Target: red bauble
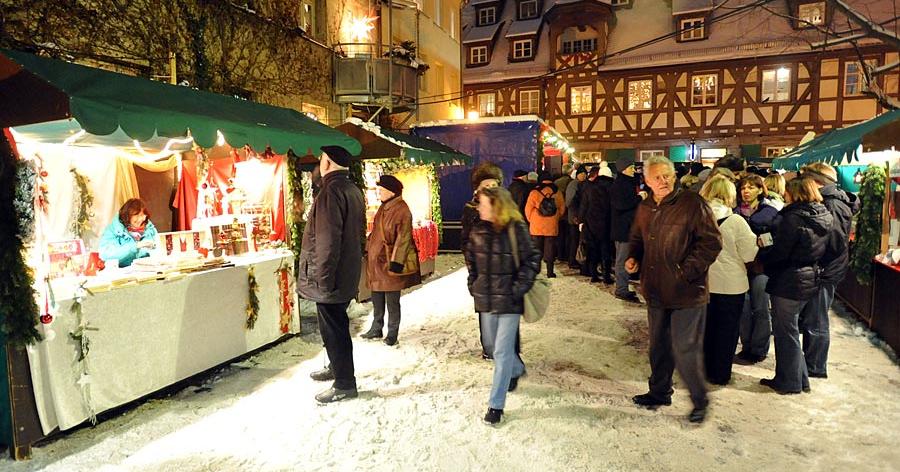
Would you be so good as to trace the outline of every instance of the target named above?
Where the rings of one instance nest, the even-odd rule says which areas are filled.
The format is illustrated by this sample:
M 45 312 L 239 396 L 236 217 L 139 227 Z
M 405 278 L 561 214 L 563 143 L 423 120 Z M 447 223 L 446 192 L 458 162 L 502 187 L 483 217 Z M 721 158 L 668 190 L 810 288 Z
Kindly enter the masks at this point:
M 44 178 L 48 177 L 48 172 L 46 171 L 41 171 L 40 174 L 40 176 Z
M 42 324 L 50 324 L 53 320 L 53 316 L 49 314 L 46 314 L 39 317 Z

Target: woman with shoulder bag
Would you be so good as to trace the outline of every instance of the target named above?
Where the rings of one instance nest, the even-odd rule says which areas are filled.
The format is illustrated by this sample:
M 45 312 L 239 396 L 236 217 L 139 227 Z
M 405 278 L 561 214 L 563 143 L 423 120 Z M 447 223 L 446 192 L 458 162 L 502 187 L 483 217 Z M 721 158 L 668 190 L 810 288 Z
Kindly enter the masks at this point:
M 480 220 L 471 230 L 465 258 L 468 271 L 468 288 L 474 299 L 475 310 L 486 315 L 482 318 L 484 333 L 493 339 L 494 353 L 494 371 L 488 411 L 484 418 L 485 424 L 496 425 L 501 421 L 507 392 L 516 390 L 519 377 L 525 373 L 524 365 L 515 353 L 515 342 L 521 316 L 524 312 L 525 296 L 531 288 L 540 269 L 541 253 L 533 245 L 527 225 L 507 190 L 500 187 L 482 189 L 477 195 Z M 518 248 L 518 259 L 513 254 L 513 247 Z
M 401 315 L 400 298 L 401 290 L 421 284 L 418 256 L 412 235 L 412 217 L 410 209 L 402 197 L 403 185 L 398 179 L 390 175 L 382 175 L 377 183 L 381 204 L 374 218 L 373 229 L 366 241 L 367 261 L 366 267 L 368 284 L 372 292 L 374 315 L 371 328 L 360 336 L 365 339 L 381 338 L 383 334 L 385 305 L 389 314 L 387 335 L 384 339 L 385 345 L 392 346 L 397 343 Z

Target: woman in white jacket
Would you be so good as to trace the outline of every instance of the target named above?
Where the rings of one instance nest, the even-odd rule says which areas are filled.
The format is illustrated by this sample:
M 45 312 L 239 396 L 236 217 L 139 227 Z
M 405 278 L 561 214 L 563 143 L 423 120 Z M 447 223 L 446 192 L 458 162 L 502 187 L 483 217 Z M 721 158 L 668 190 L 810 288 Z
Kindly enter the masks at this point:
M 736 189 L 734 184 L 724 176 L 718 175 L 711 178 L 703 185 L 700 194 L 709 204 L 717 220 L 723 243 L 723 248 L 709 270 L 710 301 L 708 306 L 704 342 L 705 364 L 708 382 L 719 385 L 725 385 L 730 381 L 733 359 L 738 342 L 740 321 L 746 294 L 749 289 L 747 273 L 745 264 L 753 261 L 758 251 L 757 238 L 744 218 L 733 213 L 732 209 L 736 201 Z

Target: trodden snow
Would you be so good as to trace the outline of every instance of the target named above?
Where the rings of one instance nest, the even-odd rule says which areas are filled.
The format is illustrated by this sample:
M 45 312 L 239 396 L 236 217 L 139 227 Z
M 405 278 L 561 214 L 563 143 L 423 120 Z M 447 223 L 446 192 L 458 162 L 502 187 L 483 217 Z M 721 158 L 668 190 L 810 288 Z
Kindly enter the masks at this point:
M 673 405 L 653 412 L 631 404 L 631 395 L 644 392 L 649 371 L 646 350 L 646 316 L 644 308 L 618 301 L 607 290 L 568 273 L 553 280 L 551 313 L 539 323 L 522 326 L 522 345 L 528 373 L 508 399 L 504 421 L 497 429 L 483 425 L 493 364 L 481 359 L 477 323 L 466 287 L 466 270 L 459 269 L 404 295 L 400 342 L 395 348 L 353 337 L 360 398 L 320 407 L 312 396 L 327 385 L 309 380 L 309 373 L 322 367 L 324 356 L 317 333 L 294 337 L 206 378 L 200 387 L 190 386 L 168 397 L 154 399 L 94 427 L 85 427 L 34 448 L 33 461 L 18 463 L 0 458 L 0 469 L 64 471 L 318 471 L 409 471 L 784 470 L 897 470 L 900 459 L 897 426 L 900 422 L 900 372 L 896 363 L 850 320 L 832 314 L 832 342 L 828 380 L 812 379 L 812 393 L 782 397 L 757 384 L 759 379 L 773 375 L 774 354 L 757 366 L 736 366 L 732 385 L 712 390 L 710 417 L 699 427 L 684 420 L 690 407 L 686 392 L 677 385 Z M 368 327 L 370 304 L 357 305 L 351 329 L 355 334 Z

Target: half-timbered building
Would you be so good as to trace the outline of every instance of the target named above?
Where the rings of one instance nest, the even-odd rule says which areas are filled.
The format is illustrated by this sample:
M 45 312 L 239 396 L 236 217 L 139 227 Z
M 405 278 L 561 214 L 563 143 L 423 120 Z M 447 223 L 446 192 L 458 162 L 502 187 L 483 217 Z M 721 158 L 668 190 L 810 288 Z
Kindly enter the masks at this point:
M 584 160 L 613 159 L 626 153 L 638 159 L 658 153 L 678 161 L 715 158 L 730 154 L 747 158 L 774 156 L 797 144 L 808 132 L 819 133 L 872 117 L 884 111 L 878 101 L 862 93 L 864 83 L 860 59 L 879 65 L 898 61 L 898 52 L 874 40 L 862 39 L 858 48 L 847 44 L 814 51 L 811 44 L 825 39 L 824 28 L 843 33 L 855 26 L 823 0 L 585 0 L 470 0 L 463 10 L 464 91 L 466 109 L 485 116 L 536 114 L 563 133 Z M 891 0 L 844 0 L 892 31 L 897 21 Z M 900 71 L 896 69 L 877 78 L 880 88 L 896 98 Z

